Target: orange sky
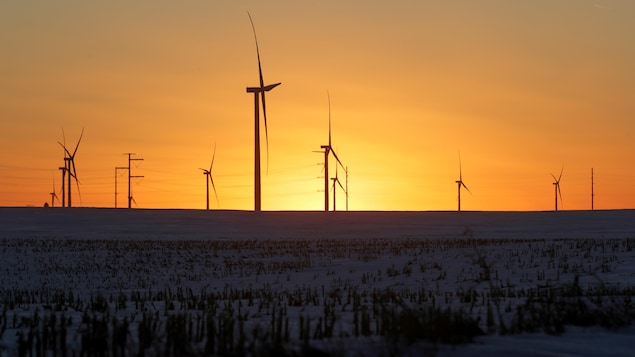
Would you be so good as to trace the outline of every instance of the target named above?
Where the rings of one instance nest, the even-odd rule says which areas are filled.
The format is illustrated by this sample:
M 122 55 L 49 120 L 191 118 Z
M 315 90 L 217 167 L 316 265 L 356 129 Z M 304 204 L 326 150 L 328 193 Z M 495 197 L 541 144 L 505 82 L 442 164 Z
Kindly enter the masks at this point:
M 213 172 L 219 203 L 211 195 L 211 208 L 253 209 L 253 96 L 244 87 L 258 85 L 257 59 L 247 11 L 252 14 L 258 35 L 265 83 L 283 82 L 267 95 L 270 161 L 268 175 L 263 137 L 263 210 L 323 210 L 322 155 L 312 152 L 327 143 L 328 108 L 327 89 L 331 98 L 333 146 L 349 171 L 350 210 L 455 210 L 459 149 L 462 157 L 463 179 L 473 194 L 462 193 L 463 210 L 553 210 L 554 190 L 550 173 L 557 175 L 564 164 L 561 185 L 564 209 L 590 209 L 591 167 L 595 169 L 596 209 L 635 208 L 635 169 L 630 162 L 635 153 L 632 137 L 635 132 L 635 66 L 635 2 L 629 0 L 483 1 L 194 1 L 165 1 L 128 2 L 30 1 L 0 2 L 0 206 L 40 206 L 51 199 L 52 185 L 60 197 L 63 150 L 58 144 L 64 127 L 67 145 L 73 147 L 83 126 L 85 131 L 75 159 L 83 207 L 114 207 L 114 166 L 127 166 L 126 151 L 145 159 L 133 165 L 133 174 L 146 176 L 132 182 L 134 200 L 140 208 L 205 208 L 205 179 L 198 167 L 209 167 L 215 142 L 217 149 Z M 120 170 L 118 205 L 126 205 L 126 173 Z M 344 193 L 337 191 L 338 210 L 344 208 Z M 81 205 L 74 187 L 73 204 Z

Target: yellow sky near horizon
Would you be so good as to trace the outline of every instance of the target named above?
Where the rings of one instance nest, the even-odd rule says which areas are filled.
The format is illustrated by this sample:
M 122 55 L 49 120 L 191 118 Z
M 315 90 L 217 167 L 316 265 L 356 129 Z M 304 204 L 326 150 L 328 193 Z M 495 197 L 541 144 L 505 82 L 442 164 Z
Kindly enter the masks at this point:
M 258 36 L 265 82 L 283 84 L 267 94 L 269 153 L 268 174 L 263 135 L 263 210 L 323 210 L 322 154 L 312 153 L 327 143 L 328 108 L 327 90 L 331 98 L 333 147 L 349 170 L 350 210 L 456 210 L 457 203 L 458 155 L 461 151 L 463 179 L 473 193 L 462 192 L 463 210 L 551 210 L 555 204 L 551 173 L 557 176 L 564 164 L 562 183 L 563 209 L 590 209 L 591 200 L 591 167 L 595 170 L 595 209 L 631 208 L 635 206 L 635 169 L 628 163 L 633 154 L 635 71 L 635 2 L 625 0 L 487 1 L 331 1 L 309 2 L 283 1 L 151 1 L 90 3 L 77 1 L 2 2 L 0 10 L 0 207 L 50 204 L 52 188 L 61 197 L 62 127 L 68 146 L 73 147 L 83 127 L 85 132 L 75 160 L 80 183 L 82 207 L 113 207 L 115 166 L 127 166 L 125 152 L 137 152 L 132 174 L 146 176 L 132 181 L 133 195 L 139 208 L 205 208 L 205 178 L 199 168 L 208 168 L 216 144 L 213 174 L 219 202 L 211 194 L 210 208 L 253 209 L 253 96 L 244 90 L 259 83 L 254 41 L 246 11 L 252 13 Z M 118 206 L 126 205 L 126 172 L 118 171 Z M 337 191 L 337 209 L 344 209 L 344 192 Z M 73 205 L 81 203 L 74 185 Z

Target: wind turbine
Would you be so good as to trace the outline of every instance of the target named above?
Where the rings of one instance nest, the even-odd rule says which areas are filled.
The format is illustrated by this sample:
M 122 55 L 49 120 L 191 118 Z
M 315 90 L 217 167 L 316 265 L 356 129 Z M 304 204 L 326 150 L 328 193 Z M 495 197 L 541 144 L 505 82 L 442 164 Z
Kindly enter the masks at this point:
M 471 192 L 467 186 L 466 186 L 462 180 L 462 169 L 460 151 L 459 153 L 459 169 L 460 171 L 459 180 L 456 181 L 458 188 L 458 212 L 462 211 L 461 210 L 461 187 L 464 187 L 471 195 Z
M 551 176 L 553 177 L 554 181 L 553 183 L 555 191 L 555 210 L 557 213 L 558 209 L 558 196 L 560 196 L 560 200 L 562 201 L 562 197 L 560 187 L 560 182 L 563 172 L 564 165 L 561 170 L 561 172 L 558 178 L 556 180 L 556 178 L 552 173 Z
M 254 24 L 250 13 L 248 12 L 256 45 L 258 62 L 259 78 L 260 83 L 258 87 L 247 87 L 246 89 L 247 93 L 254 93 L 255 130 L 255 145 L 254 183 L 254 211 L 261 211 L 261 187 L 260 152 L 260 130 L 259 121 L 260 116 L 259 109 L 260 105 L 259 101 L 261 96 L 262 104 L 262 108 L 264 120 L 267 151 L 267 166 L 269 161 L 268 158 L 269 153 L 268 148 L 268 142 L 267 119 L 266 110 L 265 93 L 271 90 L 282 83 L 279 83 L 265 85 L 262 72 L 258 43 Z
M 203 174 L 207 177 L 205 178 L 206 182 L 206 209 L 209 210 L 209 183 L 211 182 L 216 197 L 217 205 L 218 203 L 218 199 L 212 175 L 212 169 L 215 157 L 216 148 L 216 144 L 215 143 L 213 157 L 210 166 L 209 170 L 204 169 L 202 168 L 198 168 L 203 171 Z
M 71 181 L 71 177 L 73 177 L 76 183 L 78 191 L 78 194 L 80 194 L 80 201 L 81 199 L 81 194 L 79 190 L 79 182 L 77 177 L 75 164 L 74 160 L 80 143 L 83 136 L 84 128 L 82 128 L 78 141 L 72 155 L 64 144 L 58 142 L 63 148 L 65 152 L 65 158 L 64 156 L 65 164 L 65 169 L 64 171 L 68 172 L 67 179 L 67 190 L 68 198 L 67 207 L 72 207 L 72 198 Z
M 329 122 L 328 129 L 328 145 L 321 145 L 321 147 L 324 151 L 324 170 L 325 174 L 324 176 L 325 180 L 324 184 L 325 196 L 325 211 L 329 211 L 329 204 L 328 200 L 329 186 L 328 182 L 329 178 L 328 173 L 328 161 L 329 153 L 332 153 L 339 165 L 343 167 L 343 165 L 336 153 L 332 148 L 331 131 L 331 114 L 330 95 L 327 90 L 328 106 L 328 118 Z
M 51 193 L 50 192 L 51 198 L 51 207 L 54 207 L 54 202 L 56 198 L 59 202 L 59 199 L 57 195 L 56 196 L 55 187 L 55 183 L 54 174 L 53 177 L 53 189 Z
M 346 190 L 339 180 L 338 177 L 338 170 L 336 165 L 336 174 L 334 178 L 330 178 L 333 182 L 333 211 L 336 211 L 336 193 L 337 189 L 336 182 L 340 187 L 345 193 L 347 196 L 347 192 Z

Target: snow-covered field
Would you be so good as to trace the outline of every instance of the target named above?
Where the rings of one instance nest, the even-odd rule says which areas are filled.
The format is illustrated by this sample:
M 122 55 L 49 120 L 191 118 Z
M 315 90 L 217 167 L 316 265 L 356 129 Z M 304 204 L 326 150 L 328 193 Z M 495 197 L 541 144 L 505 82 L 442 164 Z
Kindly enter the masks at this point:
M 635 211 L 487 212 L 281 212 L 30 208 L 0 208 L 0 356 L 40 351 L 48 355 L 76 355 L 108 349 L 111 355 L 162 354 L 277 354 L 390 355 L 635 355 L 635 328 L 629 325 L 635 316 Z

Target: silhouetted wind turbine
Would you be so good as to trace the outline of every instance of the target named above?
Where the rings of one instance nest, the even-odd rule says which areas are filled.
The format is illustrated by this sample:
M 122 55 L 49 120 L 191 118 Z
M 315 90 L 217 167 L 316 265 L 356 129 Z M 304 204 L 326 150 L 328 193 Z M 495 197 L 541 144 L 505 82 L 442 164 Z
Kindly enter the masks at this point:
M 54 174 L 53 177 L 53 189 L 51 193 L 50 192 L 51 198 L 51 207 L 54 207 L 54 203 L 55 199 L 58 199 L 59 202 L 59 199 L 57 195 L 56 196 L 55 187 L 55 183 Z
M 471 192 L 467 186 L 466 186 L 462 180 L 462 169 L 460 151 L 459 153 L 459 167 L 460 171 L 459 180 L 456 181 L 458 188 L 458 212 L 462 211 L 461 210 L 461 187 L 464 187 L 471 195 Z
M 336 211 L 336 193 L 337 189 L 336 182 L 340 187 L 345 193 L 347 195 L 346 189 L 343 186 L 339 180 L 338 175 L 338 169 L 336 165 L 336 174 L 334 178 L 330 178 L 333 182 L 333 211 Z
M 254 24 L 249 11 L 248 14 L 251 24 L 256 45 L 258 62 L 259 78 L 260 83 L 258 87 L 247 87 L 246 89 L 247 93 L 254 93 L 255 128 L 255 145 L 254 188 L 254 211 L 261 211 L 261 184 L 260 161 L 260 146 L 259 105 L 260 96 L 262 101 L 262 107 L 264 120 L 267 152 L 267 166 L 269 161 L 268 158 L 268 142 L 267 119 L 266 110 L 265 93 L 271 90 L 282 83 L 279 83 L 265 85 L 262 72 L 258 43 Z
M 324 151 L 324 160 L 325 184 L 325 211 L 329 211 L 329 204 L 328 200 L 329 186 L 328 182 L 329 178 L 328 173 L 328 161 L 329 153 L 333 152 L 332 153 L 339 165 L 343 167 L 342 163 L 335 152 L 332 148 L 331 131 L 331 114 L 330 95 L 327 90 L 328 106 L 328 118 L 329 122 L 328 129 L 328 145 L 321 145 L 321 147 Z
M 562 197 L 560 187 L 560 182 L 563 172 L 564 165 L 561 170 L 561 172 L 558 178 L 556 180 L 556 178 L 552 173 L 551 176 L 553 177 L 554 181 L 553 183 L 555 191 L 555 211 L 558 211 L 558 196 L 560 196 L 560 200 L 562 201 Z
M 216 197 L 217 205 L 218 203 L 218 199 L 212 175 L 212 169 L 215 157 L 216 148 L 216 144 L 215 143 L 213 157 L 210 166 L 209 170 L 204 169 L 202 168 L 198 168 L 203 171 L 203 174 L 207 177 L 205 178 L 206 182 L 206 209 L 209 210 L 209 183 L 211 182 Z
M 65 158 L 64 156 L 65 163 L 65 167 L 64 171 L 68 172 L 67 179 L 67 186 L 66 186 L 68 198 L 67 207 L 72 207 L 72 198 L 71 181 L 71 177 L 73 177 L 76 183 L 77 189 L 80 196 L 80 202 L 81 200 L 81 194 L 79 188 L 79 181 L 77 177 L 75 164 L 74 160 L 80 143 L 83 136 L 84 128 L 82 128 L 78 141 L 72 155 L 64 144 L 58 142 L 63 148 L 65 152 Z

